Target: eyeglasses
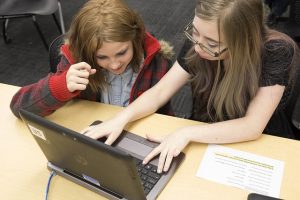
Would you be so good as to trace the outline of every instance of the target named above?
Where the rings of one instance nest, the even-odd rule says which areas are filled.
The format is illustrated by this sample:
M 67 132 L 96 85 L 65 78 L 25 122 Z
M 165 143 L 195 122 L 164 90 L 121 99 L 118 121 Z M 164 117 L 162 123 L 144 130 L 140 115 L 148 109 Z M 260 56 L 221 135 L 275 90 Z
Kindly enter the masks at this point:
M 192 35 L 193 27 L 192 20 L 184 29 L 184 31 L 183 31 L 186 37 L 193 43 L 195 44 L 193 45 L 199 45 L 200 48 L 211 56 L 216 57 L 218 57 L 228 49 L 229 48 L 224 48 L 223 50 L 219 51 L 215 51 L 199 42 L 195 39 L 194 39 Z

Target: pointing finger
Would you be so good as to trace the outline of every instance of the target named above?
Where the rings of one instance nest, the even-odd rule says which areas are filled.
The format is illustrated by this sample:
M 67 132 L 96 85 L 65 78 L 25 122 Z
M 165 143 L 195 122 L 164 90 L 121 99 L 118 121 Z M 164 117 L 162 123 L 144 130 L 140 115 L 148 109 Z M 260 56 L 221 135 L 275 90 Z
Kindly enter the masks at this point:
M 166 159 L 167 153 L 168 153 L 167 150 L 165 150 L 161 152 L 159 159 L 157 170 L 158 173 L 161 173 Z
M 80 131 L 81 134 L 85 134 L 93 128 L 94 128 L 94 126 L 90 126 Z
M 83 70 L 90 71 L 91 69 L 91 67 L 88 63 L 84 62 L 79 62 L 81 63 L 77 63 L 73 65 L 72 64 L 72 68 L 79 70 Z
M 112 144 L 116 139 L 117 138 L 114 134 L 110 134 L 105 142 L 105 144 L 109 145 L 113 145 Z
M 168 171 L 168 170 L 173 159 L 173 154 L 169 152 L 167 155 L 167 158 L 166 158 L 164 166 L 163 171 L 166 171 L 164 172 Z

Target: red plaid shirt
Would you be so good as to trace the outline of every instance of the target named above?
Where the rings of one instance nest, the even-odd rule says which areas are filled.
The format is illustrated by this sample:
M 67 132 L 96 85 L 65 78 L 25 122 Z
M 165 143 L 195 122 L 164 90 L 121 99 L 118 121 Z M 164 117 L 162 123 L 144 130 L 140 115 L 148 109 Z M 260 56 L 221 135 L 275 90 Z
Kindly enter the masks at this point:
M 76 91 L 72 93 L 67 90 L 66 74 L 70 66 L 74 63 L 67 45 L 63 45 L 61 49 L 63 53 L 61 60 L 57 67 L 57 71 L 55 74 L 51 73 L 36 83 L 22 87 L 13 97 L 10 106 L 13 113 L 19 118 L 19 109 L 22 108 L 28 110 L 41 116 L 49 115 L 69 101 L 76 98 L 94 101 L 100 101 L 100 94 L 92 92 L 90 87 L 83 91 Z M 148 33 L 146 33 L 144 41 L 144 49 L 146 56 L 142 67 L 141 68 L 133 86 L 132 87 L 130 95 L 130 103 L 134 101 L 139 96 L 144 92 L 156 84 L 165 74 L 170 68 L 172 63 L 171 60 L 165 58 L 160 51 L 160 44 L 155 38 Z M 159 113 L 173 115 L 170 104 L 168 103 L 158 111 Z

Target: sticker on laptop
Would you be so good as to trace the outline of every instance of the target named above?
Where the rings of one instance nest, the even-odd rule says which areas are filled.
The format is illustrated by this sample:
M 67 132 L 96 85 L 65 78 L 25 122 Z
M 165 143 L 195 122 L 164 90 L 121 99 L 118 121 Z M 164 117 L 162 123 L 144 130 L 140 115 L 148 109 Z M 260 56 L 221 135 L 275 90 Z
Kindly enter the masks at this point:
M 46 141 L 46 138 L 43 132 L 43 131 L 40 130 L 28 124 L 28 125 L 30 129 L 32 134 Z

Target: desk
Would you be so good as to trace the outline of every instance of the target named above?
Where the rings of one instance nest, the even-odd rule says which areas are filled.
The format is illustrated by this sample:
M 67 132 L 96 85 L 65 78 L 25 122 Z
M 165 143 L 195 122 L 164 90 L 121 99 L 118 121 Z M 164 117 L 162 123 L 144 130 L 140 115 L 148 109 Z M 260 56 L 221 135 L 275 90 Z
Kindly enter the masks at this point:
M 2 84 L 0 82 L 0 91 L 1 95 L 0 100 L 0 126 L 1 130 L 0 135 L 0 156 L 1 160 L 0 169 L 0 184 L 1 188 L 0 199 L 25 200 L 43 199 L 46 185 L 49 176 L 49 172 L 46 167 L 46 160 L 33 138 L 21 120 L 17 119 L 11 112 L 9 108 L 9 104 L 12 96 L 18 89 L 18 87 Z M 240 200 L 247 199 L 248 192 L 244 190 L 220 184 L 199 178 L 195 175 L 207 146 L 206 144 L 201 144 L 191 143 L 185 150 L 186 156 L 185 160 L 161 194 L 158 199 L 166 200 L 183 199 L 217 199 Z M 259 140 L 255 141 L 236 144 L 224 145 L 224 146 L 284 161 L 285 165 L 281 189 L 281 198 L 290 200 L 299 198 L 300 194 L 299 184 L 300 180 L 300 142 L 282 138 L 267 135 L 263 135 Z M 80 100 L 74 100 L 46 118 L 77 131 L 81 130 L 96 119 L 104 120 L 112 116 L 123 108 L 98 103 Z M 143 136 L 147 133 L 167 134 L 182 126 L 202 124 L 199 122 L 156 114 L 150 116 L 130 124 L 125 128 L 132 132 Z M 56 175 L 51 182 L 49 200 L 64 200 L 68 199 L 77 200 L 87 199 L 91 200 L 104 198 L 99 195 L 69 181 Z

